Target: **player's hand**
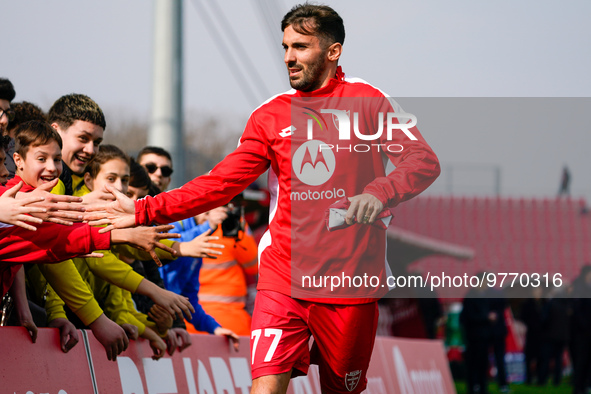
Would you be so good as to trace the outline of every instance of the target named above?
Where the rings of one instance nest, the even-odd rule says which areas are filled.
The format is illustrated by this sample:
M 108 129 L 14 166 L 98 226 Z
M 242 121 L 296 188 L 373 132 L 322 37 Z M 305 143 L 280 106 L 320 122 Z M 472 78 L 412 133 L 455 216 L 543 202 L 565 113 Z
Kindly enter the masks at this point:
M 62 351 L 66 353 L 72 348 L 79 342 L 79 338 L 78 333 L 76 328 L 70 321 L 65 318 L 56 318 L 49 323 L 48 327 L 58 328 L 60 332 L 60 343 Z
M 45 221 L 53 222 L 59 224 L 66 225 L 70 225 L 74 222 L 80 222 L 83 218 L 82 212 L 86 209 L 80 204 L 83 198 L 64 195 L 56 195 L 49 192 L 53 189 L 58 182 L 58 178 L 52 181 L 41 185 L 29 193 L 18 193 L 16 199 L 35 197 L 44 197 L 43 201 L 31 204 L 31 206 L 38 207 L 45 209 L 46 213 L 32 213 L 32 215 Z
M 232 343 L 233 346 L 236 352 L 239 350 L 239 338 L 237 334 L 236 334 L 232 331 L 226 328 L 220 327 L 219 327 L 214 330 L 214 335 L 226 336 Z
M 129 340 L 123 328 L 108 318 L 106 315 L 102 314 L 93 322 L 89 326 L 97 340 L 98 340 L 105 349 L 109 361 L 116 361 L 117 356 L 125 350 L 126 350 L 129 344 Z
M 178 245 L 179 251 L 181 256 L 200 258 L 206 257 L 215 259 L 217 255 L 222 255 L 222 251 L 217 249 L 222 249 L 226 246 L 210 242 L 220 239 L 216 236 L 209 236 L 212 230 L 207 230 L 206 232 L 201 234 L 190 241 L 186 242 L 180 242 Z
M 135 203 L 127 196 L 109 185 L 104 186 L 115 197 L 115 201 L 108 203 L 99 203 L 86 206 L 86 213 L 83 218 L 92 226 L 109 225 L 98 232 L 104 233 L 116 228 L 127 228 L 135 226 Z
M 366 193 L 349 198 L 350 205 L 345 218 L 347 224 L 351 225 L 355 223 L 370 224 L 374 222 L 384 207 L 380 200 L 371 194 Z
M 159 248 L 172 254 L 173 256 L 177 254 L 175 250 L 167 246 L 160 242 L 162 239 L 179 238 L 181 234 L 171 233 L 166 233 L 175 227 L 171 225 L 163 225 L 152 227 L 142 226 L 134 228 L 122 229 L 113 229 L 111 236 L 111 242 L 116 244 L 121 243 L 127 243 L 141 250 L 147 251 L 159 267 L 163 266 L 155 251 L 155 248 Z
M 0 222 L 15 225 L 24 228 L 28 230 L 35 231 L 37 228 L 24 222 L 28 222 L 38 224 L 42 224 L 42 219 L 27 215 L 35 213 L 39 214 L 48 212 L 45 208 L 31 206 L 30 204 L 38 203 L 43 201 L 45 197 L 37 196 L 16 199 L 17 192 L 22 188 L 23 182 L 21 182 L 9 189 L 3 194 L 0 197 L 0 205 L 2 208 L 0 211 Z
M 155 322 L 158 332 L 162 334 L 168 330 L 172 328 L 173 322 L 173 317 L 164 309 L 160 306 L 154 303 L 147 315 Z

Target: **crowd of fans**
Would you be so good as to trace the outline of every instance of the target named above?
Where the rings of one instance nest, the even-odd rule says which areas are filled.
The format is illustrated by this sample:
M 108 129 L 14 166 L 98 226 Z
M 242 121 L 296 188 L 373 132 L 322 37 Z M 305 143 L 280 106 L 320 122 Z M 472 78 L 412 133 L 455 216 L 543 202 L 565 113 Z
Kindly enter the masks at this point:
M 34 104 L 25 101 L 13 103 L 16 93 L 9 79 L 0 78 L 0 234 L 0 277 L 2 281 L 2 300 L 0 312 L 0 325 L 18 325 L 26 327 L 35 343 L 38 327 L 57 327 L 61 332 L 61 349 L 67 353 L 79 340 L 77 329 L 88 328 L 104 347 L 110 361 L 126 349 L 130 339 L 145 338 L 152 346 L 154 359 L 182 350 L 191 344 L 190 331 L 226 336 L 238 347 L 238 335 L 249 335 L 250 316 L 245 309 L 248 292 L 247 284 L 256 281 L 258 248 L 242 214 L 235 215 L 234 206 L 220 208 L 178 223 L 105 232 L 82 223 L 84 206 L 114 200 L 119 192 L 135 200 L 166 191 L 171 181 L 173 162 L 169 153 L 160 147 L 144 147 L 134 159 L 115 146 L 102 143 L 107 124 L 101 108 L 90 97 L 80 94 L 70 94 L 58 98 L 47 113 Z M 199 302 L 200 285 L 205 289 L 206 309 Z

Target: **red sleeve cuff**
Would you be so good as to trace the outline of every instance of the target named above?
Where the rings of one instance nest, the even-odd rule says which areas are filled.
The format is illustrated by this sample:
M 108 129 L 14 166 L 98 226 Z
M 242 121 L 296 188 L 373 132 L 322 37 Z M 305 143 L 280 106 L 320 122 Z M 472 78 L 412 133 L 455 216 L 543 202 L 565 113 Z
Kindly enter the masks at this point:
M 362 193 L 365 193 L 370 194 L 377 198 L 382 204 L 384 208 L 388 207 L 390 201 L 387 196 L 385 192 L 381 188 L 371 183 L 370 184 L 366 186 Z
M 148 225 L 150 224 L 146 222 L 146 216 L 148 215 L 142 215 L 142 212 L 146 212 L 146 199 L 149 197 L 145 197 L 145 198 L 135 201 L 135 226 Z
M 111 243 L 110 236 L 110 232 L 103 233 L 99 233 L 100 227 L 90 227 L 91 234 L 90 232 L 91 243 L 90 252 L 97 250 L 105 250 L 110 249 Z

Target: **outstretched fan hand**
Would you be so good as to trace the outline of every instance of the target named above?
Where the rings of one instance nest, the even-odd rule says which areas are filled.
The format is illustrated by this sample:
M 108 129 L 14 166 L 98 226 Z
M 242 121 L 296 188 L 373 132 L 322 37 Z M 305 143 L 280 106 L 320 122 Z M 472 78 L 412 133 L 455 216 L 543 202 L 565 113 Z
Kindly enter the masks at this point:
M 116 189 L 106 185 L 106 189 L 114 195 L 115 201 L 104 203 L 97 203 L 86 206 L 86 212 L 83 219 L 90 225 L 95 226 L 108 225 L 99 231 L 103 233 L 116 228 L 127 228 L 135 226 L 135 205 L 134 201 Z
M 65 225 L 72 225 L 72 223 L 81 221 L 83 218 L 84 207 L 80 203 L 83 198 L 65 195 L 56 195 L 49 192 L 57 185 L 59 178 L 52 181 L 41 185 L 29 193 L 18 193 L 16 199 L 25 198 L 42 197 L 43 201 L 29 204 L 30 207 L 36 207 L 43 208 L 45 212 L 30 213 L 32 215 L 45 221 Z
M 155 250 L 157 248 L 161 249 L 175 256 L 177 253 L 174 249 L 160 242 L 162 239 L 178 238 L 182 235 L 179 234 L 166 232 L 173 229 L 174 225 L 162 225 L 154 227 L 148 226 L 141 226 L 133 228 L 123 229 L 115 229 L 111 234 L 112 243 L 116 238 L 117 244 L 121 240 L 138 249 L 148 252 L 157 265 L 161 268 L 162 264 Z
M 42 219 L 27 215 L 33 213 L 45 213 L 46 209 L 38 207 L 32 207 L 28 205 L 30 204 L 43 201 L 44 197 L 33 197 L 25 198 L 18 200 L 14 198 L 23 185 L 22 181 L 13 187 L 0 196 L 0 204 L 4 208 L 0 212 L 0 222 L 15 225 L 31 231 L 36 231 L 36 227 L 25 222 L 40 224 L 42 223 Z

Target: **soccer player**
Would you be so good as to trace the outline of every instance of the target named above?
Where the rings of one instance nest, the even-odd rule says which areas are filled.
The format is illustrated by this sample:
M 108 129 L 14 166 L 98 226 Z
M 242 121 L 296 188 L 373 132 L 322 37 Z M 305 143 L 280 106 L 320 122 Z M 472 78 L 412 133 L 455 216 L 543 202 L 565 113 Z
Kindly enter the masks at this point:
M 284 57 L 292 90 L 269 99 L 251 114 L 237 148 L 208 174 L 194 179 L 181 188 L 133 202 L 119 192 L 116 201 L 93 209 L 103 211 L 87 217 L 97 220 L 97 224 L 112 223 L 110 228 L 131 226 L 155 222 L 166 223 L 185 218 L 227 203 L 269 168 L 269 189 L 272 193 L 269 231 L 261 239 L 258 289 L 251 330 L 252 393 L 285 393 L 291 377 L 307 373 L 310 362 L 319 364 L 321 391 L 333 393 L 359 393 L 366 388 L 366 375 L 374 342 L 378 316 L 376 299 L 383 295 L 381 287 L 356 288 L 350 295 L 343 289 L 332 290 L 303 288 L 297 274 L 316 275 L 328 273 L 350 277 L 364 272 L 384 284 L 386 276 L 384 219 L 389 215 L 388 209 L 424 191 L 440 173 L 439 161 L 413 124 L 399 120 L 408 118 L 379 90 L 359 78 L 347 78 L 338 64 L 342 52 L 345 33 L 342 18 L 330 7 L 305 4 L 296 6 L 286 14 L 282 22 Z M 339 231 L 328 231 L 324 217 L 338 201 L 336 213 L 344 211 Z M 387 175 L 384 159 L 389 159 L 396 168 Z M 314 336 L 314 345 L 309 349 L 310 334 Z

